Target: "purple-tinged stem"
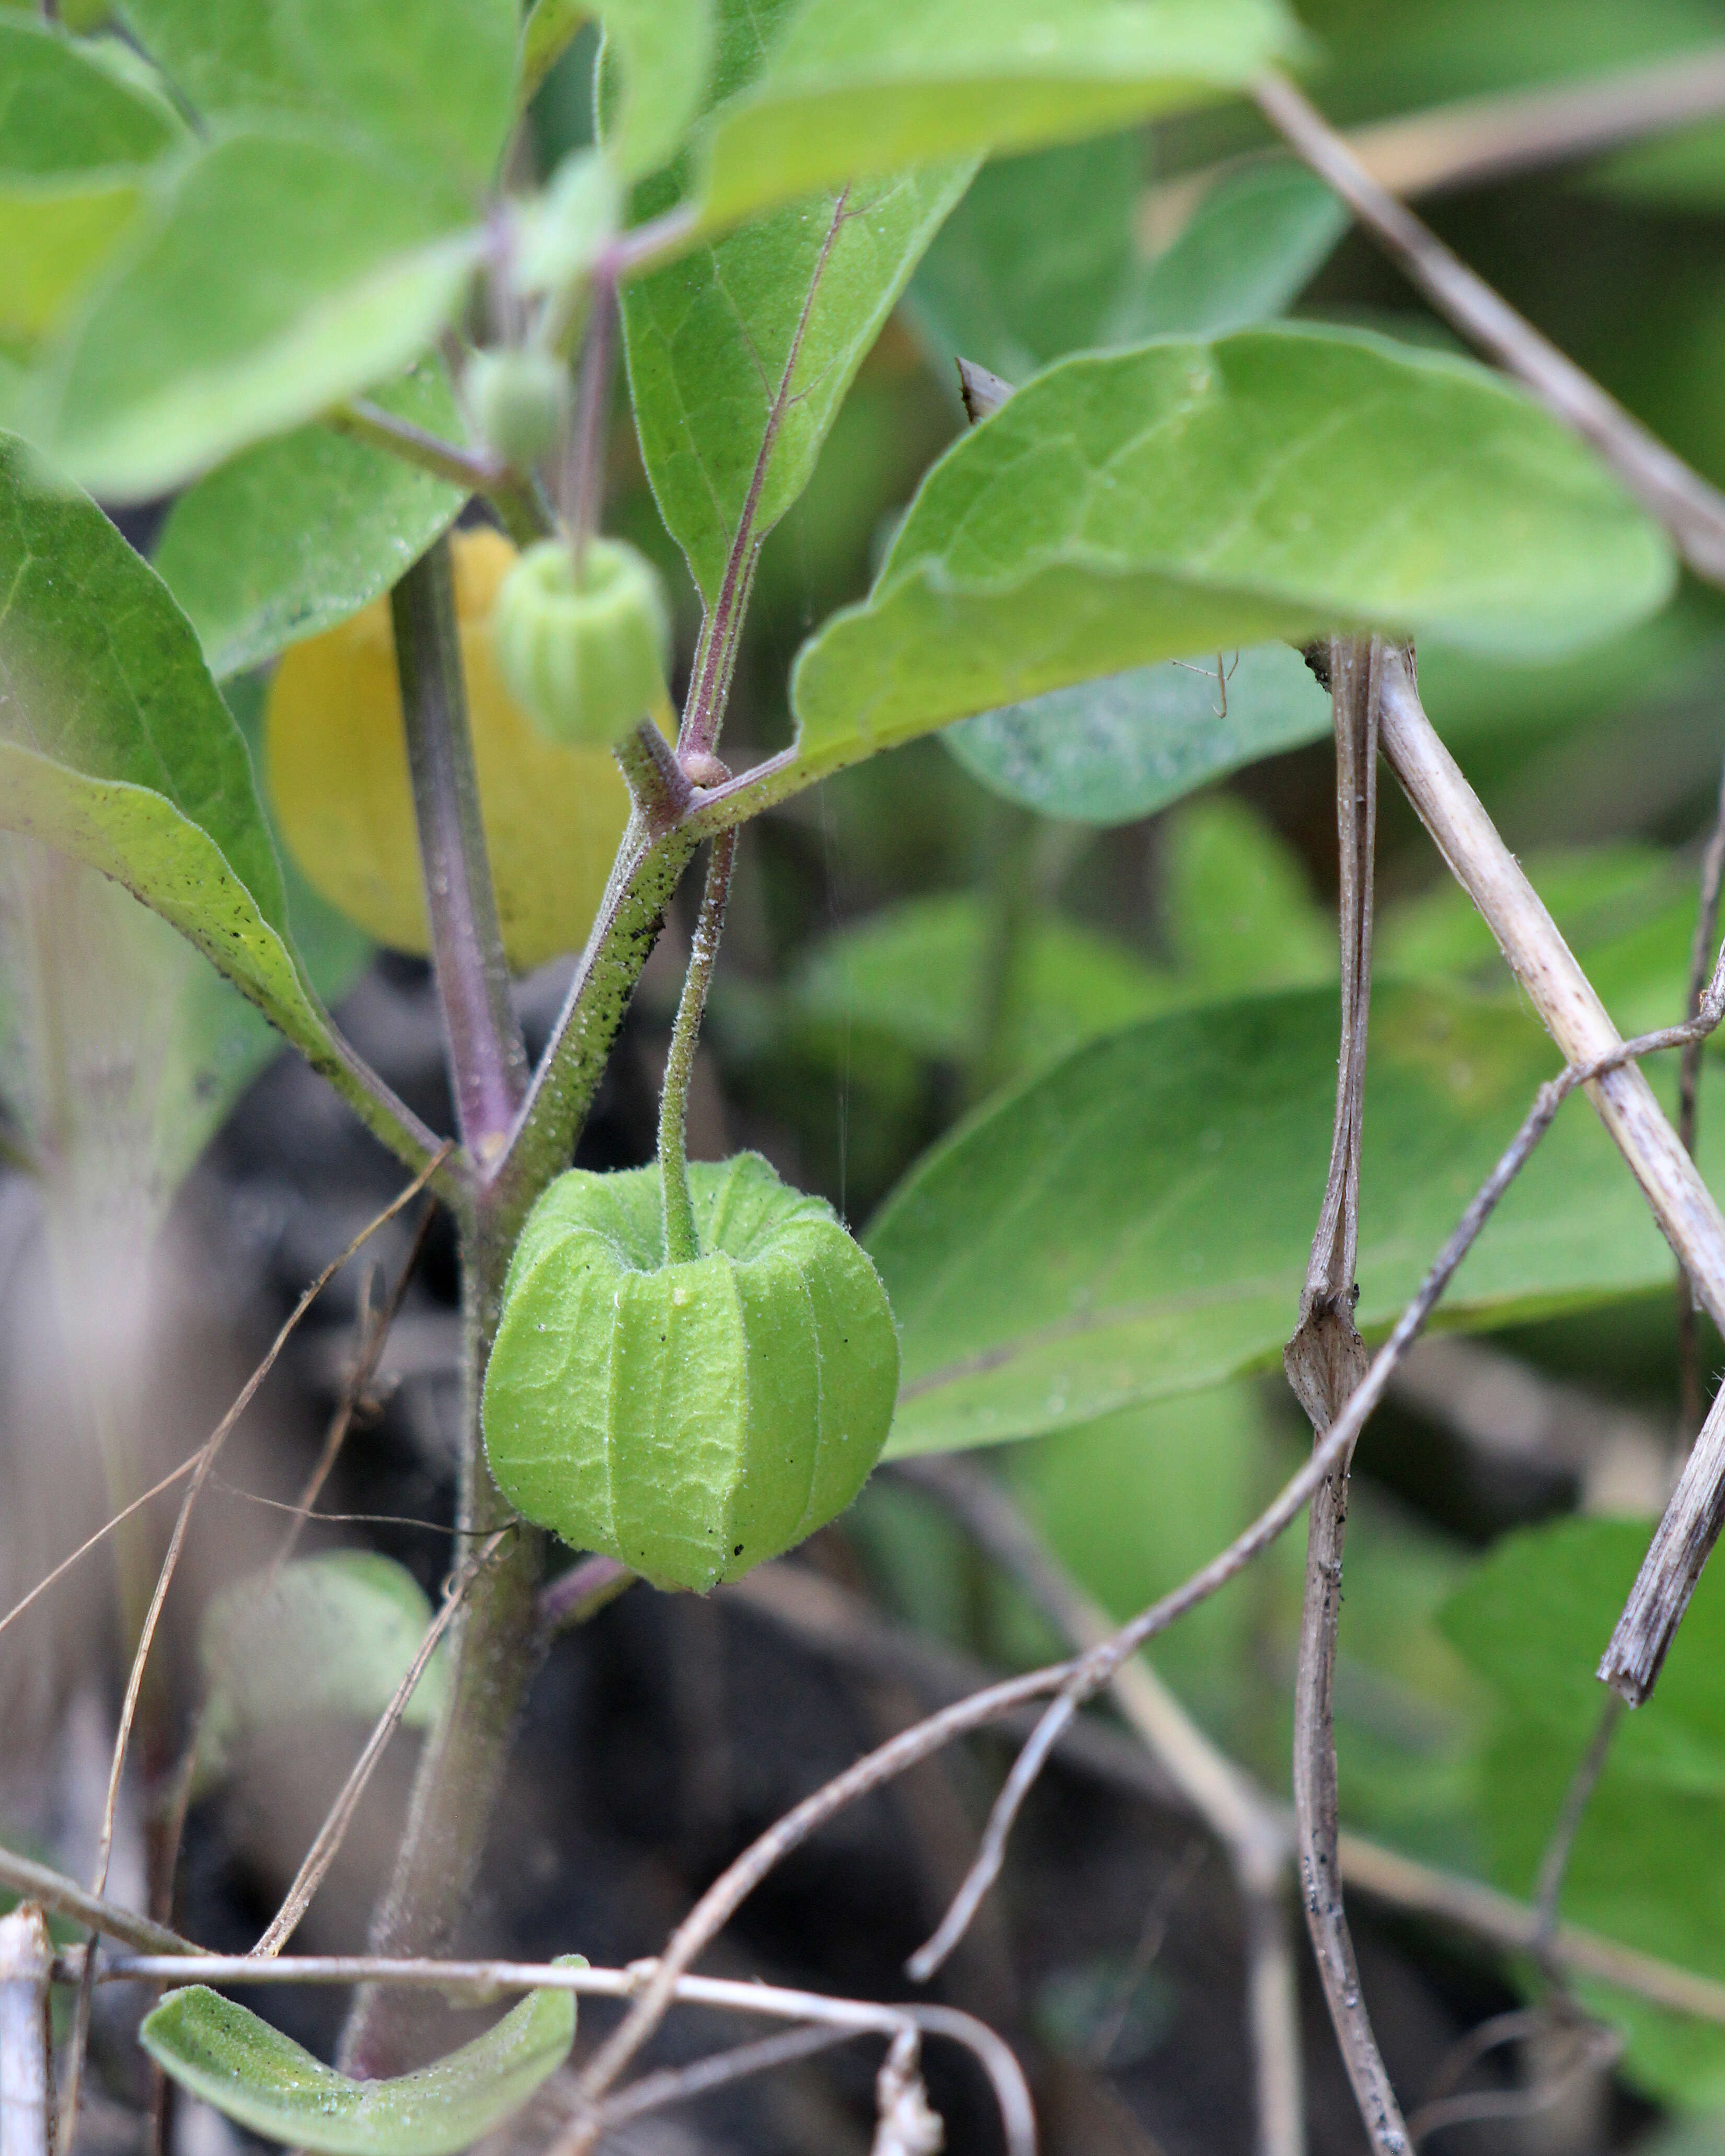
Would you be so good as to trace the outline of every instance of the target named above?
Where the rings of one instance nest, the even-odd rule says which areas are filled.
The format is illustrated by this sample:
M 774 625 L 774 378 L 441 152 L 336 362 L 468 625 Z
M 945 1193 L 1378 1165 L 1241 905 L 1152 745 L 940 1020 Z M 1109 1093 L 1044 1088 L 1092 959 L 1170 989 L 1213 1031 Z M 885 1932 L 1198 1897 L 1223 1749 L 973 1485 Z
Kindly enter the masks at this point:
M 392 617 L 434 961 L 460 1137 L 482 1177 L 501 1152 L 528 1082 L 525 1049 L 512 1007 L 480 813 L 467 711 L 449 540 L 444 536 L 407 572 L 392 592 Z

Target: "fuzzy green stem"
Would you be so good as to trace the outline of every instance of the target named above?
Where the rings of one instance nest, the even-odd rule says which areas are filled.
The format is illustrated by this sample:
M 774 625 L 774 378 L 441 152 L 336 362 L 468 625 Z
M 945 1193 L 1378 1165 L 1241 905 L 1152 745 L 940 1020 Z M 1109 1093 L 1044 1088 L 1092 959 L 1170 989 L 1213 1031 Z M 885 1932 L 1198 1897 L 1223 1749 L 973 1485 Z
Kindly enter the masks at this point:
M 667 1264 L 691 1262 L 700 1255 L 700 1249 L 686 1170 L 686 1121 L 688 1090 L 700 1029 L 721 934 L 735 855 L 735 829 L 722 832 L 713 842 L 701 906 L 668 1055 L 660 1106 L 659 1144 Z
M 486 496 L 511 542 L 521 548 L 553 533 L 555 522 L 535 480 L 490 456 L 449 442 L 362 398 L 328 412 L 325 422 L 331 429 L 389 453 L 451 485 Z

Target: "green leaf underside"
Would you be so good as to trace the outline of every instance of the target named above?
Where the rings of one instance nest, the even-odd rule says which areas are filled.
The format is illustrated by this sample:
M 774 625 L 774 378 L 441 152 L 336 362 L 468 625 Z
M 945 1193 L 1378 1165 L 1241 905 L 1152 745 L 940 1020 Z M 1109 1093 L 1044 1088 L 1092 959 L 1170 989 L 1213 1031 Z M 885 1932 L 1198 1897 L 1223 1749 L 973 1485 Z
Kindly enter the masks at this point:
M 713 113 L 706 146 L 702 213 L 711 223 L 731 223 L 759 208 L 857 177 L 906 170 L 983 151 L 1070 140 L 1227 93 L 1295 49 L 1297 33 L 1273 0 L 1004 0 L 984 11 L 957 0 L 808 0 L 777 36 L 762 73 Z
M 413 170 L 366 147 L 261 130 L 228 135 L 186 157 L 136 239 L 48 354 L 34 391 L 38 429 L 51 456 L 74 479 L 110 500 L 136 500 L 164 490 L 264 435 L 296 425 L 412 361 L 449 313 L 468 276 L 480 243 L 475 233 L 459 231 Z
M 703 1591 L 801 1541 L 850 1502 L 876 1460 L 891 1419 L 898 1365 L 892 1320 L 872 1266 L 823 1201 L 786 1188 L 757 1154 L 692 1165 L 688 1171 L 701 1256 L 666 1265 L 658 1168 L 605 1175 L 572 1171 L 553 1184 L 531 1215 L 512 1260 L 483 1401 L 487 1454 L 500 1487 L 525 1517 L 578 1547 L 611 1553 L 658 1585 Z
M 911 1174 L 867 1232 L 901 1329 L 903 1378 L 890 1454 L 989 1443 L 1079 1424 L 1132 1402 L 1171 1395 L 1273 1363 L 1292 1325 L 1323 1175 L 1336 1080 L 1334 995 L 1310 991 L 1252 998 L 1151 1020 L 1086 1048 L 973 1117 Z M 1370 1332 L 1396 1317 L 1555 1065 L 1549 1044 L 1514 1004 L 1386 984 L 1374 998 L 1362 1176 L 1359 1322 Z M 1498 1323 L 1648 1288 L 1669 1278 L 1670 1254 L 1610 1143 L 1580 1106 L 1567 1107 L 1493 1217 L 1441 1306 L 1447 1322 Z M 1725 1137 L 1710 1142 L 1703 1113 L 1703 1168 L 1725 1168 Z
M 390 586 L 459 514 L 467 495 L 383 450 L 315 424 L 247 451 L 193 485 L 173 505 L 157 546 L 154 565 L 193 624 L 212 673 L 222 678 L 271 657 L 288 644 L 343 621 Z M 462 424 L 442 367 L 428 362 L 374 399 L 397 416 L 450 440 L 462 439 Z
M 90 52 L 49 26 L 13 13 L 0 17 L 0 173 L 56 177 L 149 163 L 178 139 L 181 131 L 167 105 L 120 80 Z
M 521 2002 L 485 2035 L 427 2068 L 393 2080 L 360 2082 L 332 2070 L 256 2015 L 201 1985 L 170 1992 L 141 2025 L 140 2042 L 174 2082 L 254 2133 L 328 2156 L 450 2156 L 507 2119 L 567 2058 L 576 2031 L 576 2000 L 570 1992 L 539 1991 Z M 578 1958 L 566 1958 L 561 1966 L 583 1966 Z
M 629 378 L 644 459 L 665 524 L 686 554 L 697 585 L 711 606 L 718 594 L 770 429 L 772 439 L 750 522 L 754 538 L 762 538 L 802 493 L 845 394 L 916 262 L 970 177 L 968 165 L 859 183 L 842 197 L 824 195 L 765 216 L 737 233 L 626 287 L 624 306 Z
M 1346 215 L 1333 195 L 1303 168 L 1281 159 L 1252 163 L 1213 187 L 1171 247 L 1152 262 L 1139 259 L 1133 227 L 1142 183 L 1142 150 L 1136 137 L 1111 137 L 986 165 L 925 256 L 907 295 L 925 341 L 947 362 L 961 354 L 1017 382 L 1073 350 L 1115 348 L 1154 335 L 1217 336 L 1278 315 L 1298 294 L 1345 229 Z M 1287 647 L 1271 644 L 1233 655 L 1224 705 L 1220 685 L 1174 662 L 1071 687 L 961 722 L 942 733 L 943 746 L 993 792 L 1047 814 L 1106 824 L 1131 821 L 1259 757 L 1321 737 L 1331 726 L 1327 700 Z
M 1582 445 L 1522 395 L 1471 363 L 1396 346 L 1365 333 L 1283 326 L 1244 331 L 1212 343 L 1163 342 L 1118 356 L 1073 358 L 1048 372 L 949 450 L 923 483 L 867 602 L 834 615 L 802 649 L 792 680 L 800 753 L 811 777 L 938 725 L 1084 680 L 1201 650 L 1304 638 L 1327 626 L 1368 623 L 1512 655 L 1557 651 L 1604 636 L 1659 605 L 1672 585 L 1672 559 L 1665 537 Z
M 1142 669 L 1061 690 L 960 722 L 943 732 L 942 742 L 966 769 L 996 793 L 1046 815 L 1103 825 L 1132 822 L 1256 759 L 1324 737 L 1332 728 L 1331 705 L 1297 653 L 1285 644 L 1272 644 Z
M 248 0 L 244 6 L 211 8 L 206 0 L 121 0 L 121 12 L 143 46 L 206 121 L 273 116 L 310 123 L 331 135 L 357 135 L 418 168 L 423 183 L 472 201 L 490 179 L 513 116 L 519 12 L 514 0 L 418 0 L 408 8 L 393 0 Z
M 284 887 L 244 742 L 206 670 L 193 633 L 160 580 L 88 500 L 30 490 L 22 444 L 0 439 L 0 822 L 44 840 L 115 878 L 189 937 L 321 1068 L 339 1055 L 326 1021 L 304 985 L 287 938 Z
M 285 932 L 264 915 L 254 896 L 235 875 L 211 836 L 151 788 L 86 777 L 15 744 L 0 742 L 0 824 L 73 855 L 121 884 L 182 932 L 255 1004 L 320 1071 L 332 1073 L 342 1061 L 326 1017 L 302 982 Z
M 338 1551 L 298 1561 L 273 1577 L 254 1574 L 211 1599 L 200 1627 L 199 1650 L 208 1697 L 199 1734 L 198 1775 L 204 1784 L 219 1772 L 241 1733 L 309 1715 L 338 1714 L 373 1721 L 388 1704 L 419 1648 L 433 1615 L 424 1592 L 404 1567 L 372 1553 Z M 441 1649 L 427 1666 L 402 1712 L 403 1725 L 424 1728 L 434 1720 L 447 1688 L 446 1661 Z
M 1494 1879 L 1516 1894 L 1528 1894 L 1575 1768 L 1596 1731 L 1604 1695 L 1593 1673 L 1646 1548 L 1652 1521 L 1568 1518 L 1511 1535 L 1494 1547 L 1442 1610 L 1442 1630 L 1495 1692 L 1499 1714 L 1480 1748 L 1475 1789 Z M 1561 1893 L 1562 1917 L 1716 1979 L 1725 1977 L 1720 1921 L 1725 1887 L 1717 1821 L 1725 1777 L 1725 1577 L 1712 1566 L 1703 1573 L 1651 1702 L 1621 1723 L 1577 1834 Z M 1630 2078 L 1669 2101 L 1705 2107 L 1725 2104 L 1725 2041 L 1717 2029 L 1659 2012 L 1641 2001 L 1591 1983 L 1578 1987 L 1585 2002 L 1625 2030 Z

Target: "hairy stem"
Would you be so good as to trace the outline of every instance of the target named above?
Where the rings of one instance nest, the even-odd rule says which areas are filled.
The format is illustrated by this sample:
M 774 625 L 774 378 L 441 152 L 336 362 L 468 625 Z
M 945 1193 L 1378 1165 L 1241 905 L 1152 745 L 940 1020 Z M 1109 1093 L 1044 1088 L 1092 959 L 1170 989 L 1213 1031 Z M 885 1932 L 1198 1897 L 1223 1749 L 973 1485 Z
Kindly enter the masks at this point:
M 392 593 L 392 618 L 433 954 L 459 1127 L 470 1158 L 482 1173 L 499 1156 L 526 1088 L 526 1055 L 512 1006 L 480 813 L 468 716 L 449 546 L 444 536 L 406 572 Z
M 490 456 L 450 443 L 362 398 L 330 412 L 326 423 L 333 429 L 388 452 L 449 484 L 485 496 L 510 538 L 520 547 L 551 534 L 555 523 L 535 481 Z
M 466 711 L 448 542 L 443 539 L 405 576 L 392 597 L 397 650 L 438 989 L 461 1136 L 478 1172 L 462 1224 L 462 1414 L 457 1526 L 464 1538 L 497 1532 L 514 1517 L 492 1482 L 484 1454 L 480 1412 L 484 1373 L 500 1316 L 502 1286 L 521 1215 L 484 1173 L 500 1161 L 527 1082 L 525 1055 L 512 1008 L 482 829 Z M 372 1943 L 378 1953 L 425 1953 L 446 1943 L 472 1890 L 524 1691 L 541 1651 L 534 1608 L 542 1560 L 541 1537 L 524 1529 L 474 1585 L 449 1635 L 450 1679 L 444 1711 L 420 1760 L 393 1878 L 372 1918 Z M 370 2076 L 398 2071 L 415 2047 L 414 2018 L 394 1994 L 372 1989 L 359 1994 L 342 2045 L 352 2069 Z
M 699 1240 L 689 1188 L 686 1168 L 686 1122 L 688 1092 L 699 1033 L 721 938 L 735 856 L 736 832 L 724 832 L 713 843 L 701 911 L 670 1046 L 661 1096 L 658 1138 L 667 1264 L 689 1263 L 700 1255 Z

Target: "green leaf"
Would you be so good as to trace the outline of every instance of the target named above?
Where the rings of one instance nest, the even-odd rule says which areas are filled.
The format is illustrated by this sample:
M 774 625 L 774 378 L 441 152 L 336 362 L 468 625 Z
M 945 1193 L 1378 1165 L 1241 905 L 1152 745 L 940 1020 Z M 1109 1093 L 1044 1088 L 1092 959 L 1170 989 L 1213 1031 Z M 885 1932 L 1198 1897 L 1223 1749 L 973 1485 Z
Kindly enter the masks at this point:
M 1639 844 L 1620 843 L 1600 847 L 1529 854 L 1523 863 L 1548 911 L 1626 1037 L 1661 1025 L 1685 1003 L 1695 914 L 1694 871 L 1681 855 Z M 1465 894 L 1446 880 L 1444 887 L 1379 909 L 1374 932 L 1374 968 L 1412 979 L 1443 973 L 1490 982 L 1501 978 L 1501 954 L 1491 935 Z
M 336 624 L 387 589 L 459 514 L 467 495 L 387 452 L 315 424 L 246 451 L 189 488 L 174 504 L 157 545 L 154 565 L 193 624 L 212 674 L 222 678 L 273 656 L 287 644 Z M 463 426 L 442 367 L 425 362 L 404 380 L 376 393 L 376 401 L 392 413 L 449 440 L 464 439 Z
M 988 906 L 978 894 L 965 892 L 909 899 L 882 909 L 823 938 L 805 955 L 790 984 L 799 1014 L 809 1019 L 875 1029 L 932 1059 L 968 1065 L 987 1046 L 991 924 Z M 1004 1061 L 1014 1069 L 1038 1062 L 1168 1004 L 1173 988 L 1122 944 L 1045 913 L 1031 919 L 1006 994 Z
M 1442 1628 L 1495 1691 L 1501 1711 L 1477 1764 L 1477 1795 L 1494 1877 L 1512 1892 L 1530 1892 L 1574 1772 L 1595 1732 L 1605 1696 L 1592 1673 L 1645 1551 L 1651 1521 L 1565 1520 L 1505 1537 L 1445 1608 Z M 1651 1703 L 1621 1722 L 1576 1836 L 1563 1885 L 1560 1914 L 1628 1944 L 1718 1979 L 1725 1976 L 1725 1864 L 1717 1830 L 1725 1763 L 1725 1577 L 1712 1567 L 1703 1573 Z M 1725 2039 L 1718 2030 L 1672 2017 L 1598 1985 L 1584 1985 L 1583 1999 L 1625 2030 L 1630 2077 L 1661 2097 L 1694 2105 L 1725 2103 Z
M 1211 781 L 1262 757 L 1322 737 L 1332 730 L 1330 704 L 1296 652 L 1284 644 L 1268 644 L 1239 652 L 1147 667 L 1055 690 L 961 721 L 944 731 L 941 740 L 963 766 L 991 790 L 1046 815 L 1103 825 L 1135 822 Z
M 778 28 L 760 77 L 717 109 L 711 121 L 701 200 L 705 219 L 718 225 L 825 187 L 977 153 L 1076 139 L 1242 89 L 1258 71 L 1295 51 L 1297 33 L 1276 0 L 1153 0 L 1130 6 L 1116 0 L 1001 0 L 988 9 L 952 0 L 807 0 Z
M 1478 1564 L 1442 1612 L 1443 1630 L 1475 1669 L 1495 1686 L 1515 1719 L 1584 1747 L 1596 1729 L 1606 1696 L 1594 1673 L 1645 1553 L 1653 1522 L 1616 1519 L 1566 1519 L 1507 1535 Z M 1625 1717 L 1612 1743 L 1612 1772 L 1699 1794 L 1725 1794 L 1725 1575 L 1705 1571 L 1662 1670 L 1657 1694 L 1645 1710 Z
M 985 163 L 927 251 L 906 295 L 906 309 L 925 345 L 943 370 L 962 355 L 1016 384 L 1066 352 L 1096 346 L 1137 264 L 1132 215 L 1142 182 L 1143 149 L 1138 136 L 1128 133 L 1059 146 Z
M 1522 394 L 1472 364 L 1357 333 L 1286 326 L 1244 331 L 1209 344 L 1158 343 L 1119 357 L 1077 357 L 1050 370 L 953 446 L 923 482 L 867 602 L 836 614 L 803 649 L 792 679 L 801 757 L 811 777 L 952 719 L 1182 653 L 1306 636 L 1342 623 L 1372 623 L 1513 655 L 1585 644 L 1657 607 L 1671 590 L 1673 565 L 1666 537 L 1586 449 Z
M 1281 315 L 1295 300 L 1333 250 L 1347 228 L 1348 214 L 1336 197 L 1304 167 L 1281 158 L 1253 162 L 1218 182 L 1203 198 L 1189 221 L 1166 250 L 1128 280 L 1099 341 L 1127 345 L 1158 335 L 1219 336 Z
M 961 355 L 1019 384 L 1053 360 L 1080 349 L 1117 349 L 1156 335 L 1214 336 L 1281 315 L 1321 265 L 1345 228 L 1346 215 L 1336 198 L 1303 168 L 1279 159 L 1252 163 L 1212 187 L 1178 237 L 1153 261 L 1140 259 L 1134 230 L 1143 174 L 1142 146 L 1130 135 L 1060 146 L 985 166 L 925 257 L 907 295 L 913 320 L 942 367 Z
M 433 1615 L 427 1598 L 411 1574 L 393 1561 L 370 1553 L 338 1550 L 238 1581 L 210 1601 L 200 1627 L 199 1654 L 208 1693 L 199 1741 L 198 1778 L 204 1785 L 221 1773 L 238 1741 L 248 1732 L 308 1715 L 342 1715 L 372 1722 L 388 1706 L 417 1653 Z M 400 1717 L 406 1727 L 429 1727 L 436 1718 L 447 1689 L 447 1659 L 439 1647 L 421 1676 Z
M 28 344 L 50 328 L 111 251 L 144 198 L 145 169 L 184 137 L 171 108 L 146 86 L 126 80 L 88 44 L 72 40 L 54 27 L 16 16 L 0 16 L 0 337 Z
M 913 1169 L 866 1235 L 901 1328 L 903 1381 L 891 1450 L 901 1453 L 986 1443 L 1081 1423 L 1132 1402 L 1189 1391 L 1276 1362 L 1292 1322 L 1321 1190 L 1334 1101 L 1336 1007 L 1332 993 L 1304 990 L 1155 1018 L 1090 1046 L 982 1110 Z M 1359 1322 L 1369 1332 L 1393 1322 L 1554 1065 L 1548 1042 L 1515 1004 L 1388 985 L 1374 998 L 1362 1176 Z M 1489 1325 L 1649 1288 L 1669 1279 L 1669 1254 L 1622 1162 L 1592 1117 L 1564 1111 L 1499 1209 L 1445 1300 L 1445 1322 Z M 1702 1109 L 1703 1170 L 1725 1169 L 1725 1133 L 1712 1141 Z
M 333 132 L 357 134 L 418 166 L 421 182 L 471 204 L 490 181 L 513 117 L 519 12 L 515 0 L 418 0 L 406 8 L 396 0 L 248 0 L 244 6 L 210 7 L 208 0 L 121 0 L 121 12 L 143 46 L 207 121 L 272 116 L 325 124 Z
M 13 14 L 0 16 L 0 171 L 8 175 L 55 176 L 148 164 L 182 138 L 183 132 L 166 102 L 123 80 L 86 46 L 48 24 Z
M 110 253 L 145 198 L 142 188 L 130 178 L 93 176 L 43 182 L 0 179 L 0 337 L 30 343 L 53 328 Z
M 619 171 L 630 179 L 640 178 L 665 165 L 675 153 L 704 101 L 712 67 L 716 33 L 714 0 L 607 0 L 595 9 L 606 31 L 601 64 L 608 80 L 606 142 Z M 615 64 L 620 64 L 621 86 L 610 91 L 608 80 Z
M 270 2139 L 335 2156 L 451 2156 L 510 2118 L 567 2058 L 576 2031 L 576 2000 L 572 1993 L 542 1990 L 531 1994 L 482 2036 L 429 2066 L 395 2079 L 361 2082 L 336 2071 L 252 2013 L 202 1985 L 169 1992 L 140 2028 L 140 2041 L 151 2056 L 179 2085 L 249 2130 Z M 559 1966 L 585 1966 L 580 1957 L 565 1957 Z
M 1299 1464 L 1303 1445 L 1262 1384 L 1240 1383 L 1176 1399 L 1145 1404 L 1010 1450 L 999 1467 L 1045 1542 L 1111 1615 L 1123 1621 L 1185 1580 L 1250 1523 L 1268 1496 Z M 1476 1856 L 1468 1840 L 1471 1748 L 1491 1716 L 1491 1696 L 1438 1630 L 1436 1612 L 1467 1570 L 1468 1553 L 1401 1507 L 1368 1477 L 1356 1478 L 1350 1496 L 1350 1538 L 1336 1685 L 1336 1732 L 1346 1818 L 1446 1863 Z M 1293 1533 L 1153 1645 L 1153 1661 L 1217 1738 L 1274 1784 L 1286 1779 L 1291 1715 L 1273 1672 L 1291 1666 L 1297 1650 L 1304 1562 L 1303 1539 Z
M 1328 983 L 1337 973 L 1337 939 L 1333 916 L 1314 900 L 1302 863 L 1275 828 L 1236 798 L 1219 794 L 1184 808 L 1163 828 L 1162 862 L 1168 945 L 1189 996 L 1216 1000 L 1267 988 Z
M 162 584 L 90 501 L 31 490 L 23 444 L 0 437 L 0 824 L 57 846 L 121 883 L 186 935 L 324 1071 L 340 1067 L 343 1054 L 300 976 L 287 935 L 281 874 L 259 806 L 246 748 L 203 664 L 193 634 Z
M 966 183 L 969 167 L 944 167 L 861 185 L 778 212 L 625 288 L 624 306 L 629 378 L 644 459 L 665 524 L 683 549 L 702 596 L 712 605 L 744 518 L 754 541 L 761 540 L 802 493 L 845 393 L 921 254 Z
M 360 146 L 257 131 L 221 137 L 183 158 L 123 261 L 48 353 L 33 393 L 33 430 L 53 459 L 78 482 L 112 500 L 139 500 L 176 485 L 264 435 L 295 426 L 414 359 L 458 301 L 481 242 L 475 233 L 459 231 L 413 170 Z

